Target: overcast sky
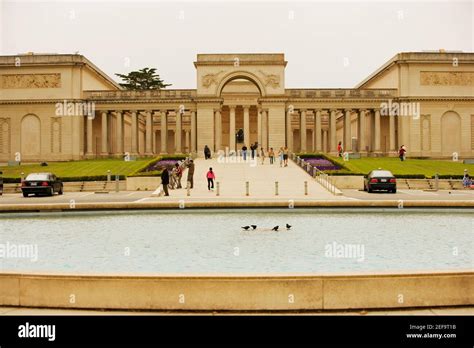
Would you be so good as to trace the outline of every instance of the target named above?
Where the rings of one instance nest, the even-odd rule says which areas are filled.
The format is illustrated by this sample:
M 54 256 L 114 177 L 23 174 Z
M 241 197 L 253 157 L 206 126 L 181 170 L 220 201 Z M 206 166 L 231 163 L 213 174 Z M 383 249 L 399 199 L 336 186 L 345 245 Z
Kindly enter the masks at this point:
M 286 70 L 286 88 L 353 87 L 398 52 L 446 49 L 474 52 L 473 27 L 474 9 L 472 1 L 424 1 L 420 2 L 356 1 L 345 2 L 315 1 L 296 2 L 272 1 L 253 2 L 245 1 L 206 2 L 202 1 L 173 2 L 167 1 L 36 1 L 0 0 L 0 49 L 2 54 L 17 54 L 31 51 L 41 53 L 81 53 L 113 78 L 116 72 L 123 73 L 144 67 L 156 67 L 161 77 L 175 88 L 196 88 L 194 61 L 197 53 L 284 53 L 288 64 Z

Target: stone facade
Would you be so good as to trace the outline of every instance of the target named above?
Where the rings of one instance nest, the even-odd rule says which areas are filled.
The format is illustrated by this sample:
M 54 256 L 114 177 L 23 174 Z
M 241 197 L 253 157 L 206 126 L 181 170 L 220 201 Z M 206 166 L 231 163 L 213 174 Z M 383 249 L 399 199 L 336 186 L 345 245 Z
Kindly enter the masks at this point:
M 429 157 L 474 157 L 474 53 L 399 53 L 354 89 L 285 89 L 285 68 L 287 64 L 283 54 L 198 54 L 196 62 L 197 89 L 180 90 L 136 91 L 123 90 L 109 77 L 82 55 L 25 55 L 0 57 L 0 161 L 20 160 L 24 161 L 63 160 L 131 155 L 137 156 L 197 152 L 200 156 L 206 144 L 214 151 L 229 149 L 233 150 L 257 142 L 264 148 L 288 146 L 291 151 L 336 153 L 338 143 L 342 142 L 345 151 L 359 153 L 364 156 L 395 155 L 400 145 L 405 145 L 410 156 Z M 243 142 L 236 137 L 237 132 L 243 135 Z

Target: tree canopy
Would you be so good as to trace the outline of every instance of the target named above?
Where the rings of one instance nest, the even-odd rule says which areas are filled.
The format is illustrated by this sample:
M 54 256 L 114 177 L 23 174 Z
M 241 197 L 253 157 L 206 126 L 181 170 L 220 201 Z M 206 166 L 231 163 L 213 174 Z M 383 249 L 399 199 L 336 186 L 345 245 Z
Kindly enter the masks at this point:
M 128 90 L 152 90 L 166 88 L 167 86 L 171 86 L 171 84 L 165 84 L 164 82 L 156 72 L 156 68 L 144 68 L 137 71 L 133 71 L 127 74 L 122 74 L 116 73 L 115 75 L 119 77 L 123 80 L 123 83 L 119 83 L 120 86 Z

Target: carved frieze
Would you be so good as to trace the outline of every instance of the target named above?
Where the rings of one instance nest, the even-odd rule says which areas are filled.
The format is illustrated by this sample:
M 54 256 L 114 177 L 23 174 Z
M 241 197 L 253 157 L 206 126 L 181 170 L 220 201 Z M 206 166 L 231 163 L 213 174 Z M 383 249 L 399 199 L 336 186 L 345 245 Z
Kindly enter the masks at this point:
M 265 86 L 266 86 L 270 85 L 271 87 L 276 88 L 280 86 L 280 79 L 278 75 L 272 74 L 267 74 L 260 70 L 259 69 L 259 73 L 263 76 L 263 81 Z
M 0 84 L 1 82 L 1 88 L 6 89 L 17 89 L 40 88 L 61 88 L 61 74 L 57 73 L 53 74 L 9 74 L 1 75 Z
M 422 71 L 420 74 L 420 84 L 430 86 L 474 86 L 474 72 L 441 72 Z
M 202 86 L 206 88 L 209 88 L 212 84 L 216 84 L 217 85 L 219 81 L 218 80 L 219 75 L 224 72 L 222 71 L 220 71 L 212 75 L 211 73 L 207 74 L 202 77 Z

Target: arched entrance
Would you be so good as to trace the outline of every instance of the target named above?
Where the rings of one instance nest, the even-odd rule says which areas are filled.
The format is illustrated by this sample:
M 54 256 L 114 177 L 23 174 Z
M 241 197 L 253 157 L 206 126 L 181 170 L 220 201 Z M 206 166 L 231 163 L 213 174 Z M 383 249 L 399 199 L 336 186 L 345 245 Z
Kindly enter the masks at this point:
M 37 159 L 41 152 L 41 123 L 39 118 L 36 115 L 31 114 L 24 116 L 21 122 L 21 154 L 22 158 Z
M 219 120 L 216 120 L 216 139 L 221 140 L 220 144 L 216 144 L 216 148 L 220 146 L 220 151 L 228 148 L 231 150 L 240 150 L 244 145 L 250 148 L 250 145 L 256 143 L 262 144 L 262 120 L 259 114 L 259 108 L 258 101 L 262 94 L 263 87 L 254 79 L 242 74 L 237 74 L 223 80 L 224 82 L 218 87 L 219 95 L 223 100 L 223 103 L 220 114 L 220 128 L 219 125 Z
M 441 152 L 443 156 L 447 156 L 451 157 L 455 153 L 460 154 L 461 150 L 461 119 L 457 112 L 449 111 L 442 115 L 441 120 Z

